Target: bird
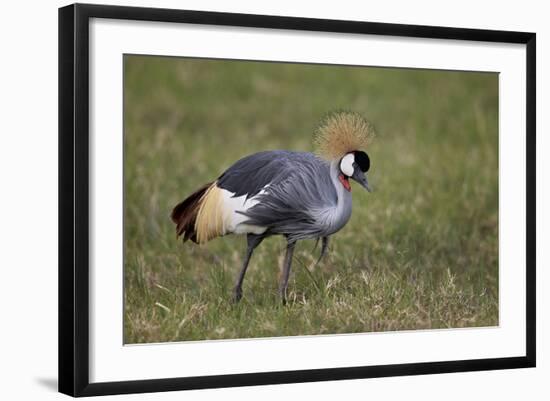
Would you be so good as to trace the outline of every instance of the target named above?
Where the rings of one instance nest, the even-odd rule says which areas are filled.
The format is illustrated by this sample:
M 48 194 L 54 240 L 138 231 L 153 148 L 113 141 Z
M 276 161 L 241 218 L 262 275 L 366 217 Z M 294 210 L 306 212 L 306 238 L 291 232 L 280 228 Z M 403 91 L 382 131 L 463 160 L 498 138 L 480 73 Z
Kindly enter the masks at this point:
M 242 285 L 253 252 L 265 238 L 275 235 L 283 235 L 286 239 L 286 250 L 278 290 L 282 302 L 286 304 L 289 278 L 295 246 L 298 241 L 307 239 L 322 240 L 318 264 L 326 254 L 330 236 L 342 229 L 349 220 L 352 212 L 352 203 L 350 178 L 371 193 L 366 174 L 370 167 L 370 159 L 365 150 L 374 136 L 374 129 L 370 122 L 359 113 L 352 111 L 337 111 L 326 114 L 314 132 L 315 152 L 276 150 L 261 151 L 244 157 L 233 164 L 215 180 L 202 186 L 173 208 L 171 218 L 176 227 L 176 237 L 183 237 L 183 242 L 190 240 L 197 244 L 203 244 L 215 238 L 230 234 L 246 235 L 246 252 L 233 288 L 232 296 L 233 302 L 239 302 L 243 295 Z

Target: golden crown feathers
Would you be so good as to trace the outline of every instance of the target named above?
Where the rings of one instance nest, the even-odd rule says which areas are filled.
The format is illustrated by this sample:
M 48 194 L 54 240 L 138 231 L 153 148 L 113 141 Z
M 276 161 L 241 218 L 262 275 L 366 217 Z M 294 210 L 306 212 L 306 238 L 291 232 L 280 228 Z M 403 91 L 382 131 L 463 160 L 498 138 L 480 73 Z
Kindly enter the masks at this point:
M 331 160 L 339 159 L 349 152 L 365 149 L 370 143 L 375 135 L 374 128 L 371 123 L 360 114 L 355 112 L 345 111 L 338 111 L 329 114 L 322 120 L 315 132 L 314 137 L 314 141 L 316 148 L 316 153 L 320 156 L 326 159 Z

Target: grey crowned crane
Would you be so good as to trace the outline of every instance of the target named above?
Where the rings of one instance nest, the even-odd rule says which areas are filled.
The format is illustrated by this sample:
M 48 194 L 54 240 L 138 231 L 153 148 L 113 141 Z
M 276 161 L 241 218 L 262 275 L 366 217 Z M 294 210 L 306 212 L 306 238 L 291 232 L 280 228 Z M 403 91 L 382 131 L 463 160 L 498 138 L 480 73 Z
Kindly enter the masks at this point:
M 304 239 L 322 239 L 321 254 L 317 263 L 326 255 L 329 236 L 340 230 L 349 220 L 352 210 L 350 177 L 370 192 L 365 173 L 370 169 L 370 159 L 364 150 L 373 135 L 371 125 L 356 112 L 338 112 L 327 116 L 316 131 L 315 140 L 317 147 L 317 153 L 277 150 L 260 152 L 242 158 L 225 171 L 218 179 L 201 187 L 174 208 L 171 217 L 176 226 L 177 236 L 183 236 L 184 242 L 190 239 L 197 244 L 202 244 L 214 238 L 229 234 L 247 234 L 247 251 L 233 291 L 233 298 L 237 302 L 242 298 L 242 284 L 253 251 L 267 236 L 282 235 L 286 237 L 287 244 L 279 290 L 281 298 L 285 302 L 292 259 L 296 241 Z

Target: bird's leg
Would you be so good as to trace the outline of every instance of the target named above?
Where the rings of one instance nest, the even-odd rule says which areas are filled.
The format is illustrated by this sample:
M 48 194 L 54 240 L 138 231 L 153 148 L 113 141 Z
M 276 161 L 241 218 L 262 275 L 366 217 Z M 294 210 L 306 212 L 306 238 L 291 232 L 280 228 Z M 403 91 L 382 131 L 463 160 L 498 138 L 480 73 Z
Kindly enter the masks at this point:
M 261 235 L 249 234 L 247 236 L 247 249 L 246 253 L 241 270 L 237 278 L 235 286 L 233 292 L 233 299 L 235 303 L 239 302 L 242 297 L 242 285 L 244 278 L 250 259 L 255 248 L 261 243 L 264 238 L 265 237 Z
M 313 247 L 312 252 L 314 252 L 317 248 L 319 240 L 319 238 L 318 236 L 315 240 L 314 249 Z
M 314 267 L 318 267 L 317 266 L 321 261 L 326 254 L 328 248 L 328 244 L 329 240 L 328 236 L 324 236 L 326 237 L 322 237 L 322 241 L 321 252 L 319 257 Z
M 284 261 L 283 270 L 280 282 L 279 289 L 279 293 L 281 297 L 283 304 L 286 304 L 286 299 L 288 283 L 292 259 L 295 246 L 295 241 L 291 242 L 288 242 L 287 245 L 286 253 Z

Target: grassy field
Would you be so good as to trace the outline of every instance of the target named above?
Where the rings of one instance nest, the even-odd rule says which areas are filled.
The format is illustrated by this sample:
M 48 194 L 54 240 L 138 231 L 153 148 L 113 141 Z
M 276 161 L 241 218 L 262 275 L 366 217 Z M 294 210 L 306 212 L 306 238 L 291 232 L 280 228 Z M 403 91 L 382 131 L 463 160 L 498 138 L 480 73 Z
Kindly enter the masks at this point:
M 498 78 L 496 74 L 199 60 L 125 56 L 125 172 L 125 265 L 125 343 L 136 343 L 193 340 L 485 326 L 498 325 Z M 283 307 L 276 293 L 285 245 L 281 237 L 267 238 L 254 253 L 244 284 L 244 298 L 237 306 L 230 302 L 231 290 L 245 250 L 244 236 L 221 237 L 203 246 L 176 241 L 174 226 L 169 217 L 172 207 L 201 185 L 211 181 L 238 159 L 256 151 L 272 149 L 312 150 L 312 133 L 321 116 L 334 109 L 350 109 L 366 115 L 377 128 L 377 137 L 368 150 L 372 163 L 368 178 L 375 192 L 369 194 L 357 185 L 353 188 L 354 206 L 351 222 L 333 237 L 328 258 L 313 270 L 319 249 L 312 253 L 313 241 L 298 242 L 289 287 L 289 303 Z

